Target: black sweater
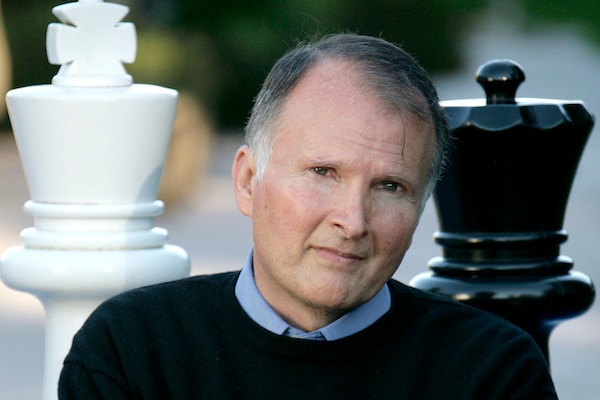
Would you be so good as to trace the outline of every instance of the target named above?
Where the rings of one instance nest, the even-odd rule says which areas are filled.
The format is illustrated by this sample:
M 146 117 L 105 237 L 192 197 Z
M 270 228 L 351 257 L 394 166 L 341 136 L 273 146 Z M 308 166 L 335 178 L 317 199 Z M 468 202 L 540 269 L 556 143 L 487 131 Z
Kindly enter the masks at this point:
M 393 302 L 390 311 L 367 329 L 343 339 L 328 342 L 296 339 L 276 335 L 260 327 L 247 316 L 235 298 L 234 291 L 237 273 L 226 273 L 212 276 L 196 277 L 128 292 L 108 300 L 94 312 L 74 339 L 72 348 L 66 359 L 59 387 L 59 399 L 219 399 L 489 399 L 552 399 L 556 397 L 545 360 L 530 336 L 512 325 L 490 314 L 389 281 Z

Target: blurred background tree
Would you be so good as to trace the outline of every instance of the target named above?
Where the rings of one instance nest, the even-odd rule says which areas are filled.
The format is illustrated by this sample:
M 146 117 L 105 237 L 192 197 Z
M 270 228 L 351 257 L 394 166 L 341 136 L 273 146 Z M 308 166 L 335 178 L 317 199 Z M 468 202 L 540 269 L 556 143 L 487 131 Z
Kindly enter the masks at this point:
M 347 31 L 378 36 L 399 44 L 418 58 L 430 73 L 436 74 L 460 67 L 460 43 L 480 12 L 486 9 L 493 0 L 270 0 L 251 1 L 229 0 L 213 2 L 194 0 L 113 0 L 130 7 L 130 13 L 124 20 L 135 22 L 138 33 L 138 51 L 136 63 L 126 66 L 136 81 L 167 86 L 191 94 L 201 102 L 212 117 L 220 132 L 239 129 L 243 126 L 261 83 L 274 61 L 286 50 L 298 42 L 334 32 Z M 3 0 L 2 4 L 13 64 L 13 87 L 48 83 L 59 67 L 48 64 L 45 52 L 45 37 L 47 24 L 57 21 L 51 13 L 51 8 L 67 0 Z M 582 21 L 598 33 L 600 29 L 594 29 L 599 23 L 600 2 L 593 0 L 530 0 L 519 4 L 528 16 L 535 16 L 539 21 L 556 19 Z
M 159 0 L 135 0 L 132 9 L 144 13 L 139 15 L 140 47 L 144 42 L 143 36 L 162 37 L 171 42 L 171 48 L 178 47 L 177 73 L 169 75 L 170 80 L 166 82 L 158 75 L 145 75 L 143 65 L 134 65 L 135 77 L 154 82 L 162 82 L 178 88 L 186 87 L 202 99 L 222 129 L 234 129 L 243 126 L 255 96 L 263 79 L 276 59 L 298 42 L 333 32 L 348 31 L 379 36 L 401 44 L 421 61 L 431 73 L 455 67 L 459 60 L 457 49 L 462 29 L 468 24 L 469 17 L 483 7 L 483 2 L 475 0 L 462 0 L 458 1 L 436 0 L 425 2 L 417 0 L 270 0 L 252 1 L 230 0 L 219 3 L 211 3 L 194 0 L 179 0 L 166 3 Z M 140 64 L 144 63 L 146 56 L 140 49 Z
M 430 1 L 410 0 L 269 0 L 252 1 L 230 0 L 218 2 L 191 0 L 114 0 L 130 7 L 130 13 L 124 20 L 135 22 L 138 33 L 138 52 L 135 64 L 125 65 L 136 81 L 172 87 L 192 94 L 198 98 L 213 117 L 220 131 L 239 129 L 244 125 L 255 95 L 272 64 L 286 50 L 300 41 L 339 31 L 348 31 L 378 36 L 400 44 L 419 59 L 432 74 L 457 67 L 459 62 L 458 44 L 473 15 L 485 6 L 485 2 L 476 0 L 434 0 Z M 12 87 L 49 83 L 59 67 L 48 64 L 45 51 L 45 37 L 47 24 L 57 21 L 51 13 L 51 8 L 65 2 L 60 0 L 3 0 L 2 4 L 14 70 Z

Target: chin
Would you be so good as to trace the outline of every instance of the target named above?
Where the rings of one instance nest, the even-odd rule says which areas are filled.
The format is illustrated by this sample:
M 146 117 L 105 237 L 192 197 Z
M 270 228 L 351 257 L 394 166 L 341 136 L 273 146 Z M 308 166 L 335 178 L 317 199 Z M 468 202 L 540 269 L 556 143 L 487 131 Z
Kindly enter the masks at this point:
M 344 313 L 369 300 L 369 298 L 363 298 L 359 296 L 356 296 L 356 292 L 353 292 L 351 296 L 348 296 L 348 292 L 346 291 L 337 294 L 333 291 L 329 291 L 323 296 L 313 297 L 312 302 L 315 307 L 325 310 L 335 312 L 340 312 Z

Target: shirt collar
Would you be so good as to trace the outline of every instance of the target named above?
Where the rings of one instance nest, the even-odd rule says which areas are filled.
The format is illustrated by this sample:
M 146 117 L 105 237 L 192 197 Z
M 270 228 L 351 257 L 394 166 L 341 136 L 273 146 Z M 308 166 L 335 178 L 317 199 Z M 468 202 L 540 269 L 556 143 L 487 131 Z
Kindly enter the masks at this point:
M 280 317 L 267 302 L 261 294 L 256 285 L 253 272 L 253 257 L 251 251 L 240 273 L 235 289 L 235 294 L 241 306 L 251 319 L 264 328 L 276 334 L 283 335 L 289 335 L 297 337 L 310 339 L 316 337 L 315 332 L 304 332 L 291 326 Z M 370 326 L 388 311 L 391 305 L 391 297 L 388 286 L 384 285 L 373 298 L 355 308 L 343 316 L 317 331 L 327 340 L 336 340 L 356 333 Z

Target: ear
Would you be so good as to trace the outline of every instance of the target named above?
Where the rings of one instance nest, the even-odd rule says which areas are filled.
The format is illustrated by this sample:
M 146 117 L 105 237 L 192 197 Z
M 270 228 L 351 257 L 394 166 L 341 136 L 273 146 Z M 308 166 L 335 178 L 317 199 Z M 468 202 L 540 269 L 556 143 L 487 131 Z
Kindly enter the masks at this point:
M 256 182 L 255 178 L 256 172 L 256 166 L 254 158 L 248 146 L 244 145 L 236 152 L 232 167 L 232 173 L 236 202 L 241 213 L 247 216 L 252 216 L 253 199 L 254 187 Z

